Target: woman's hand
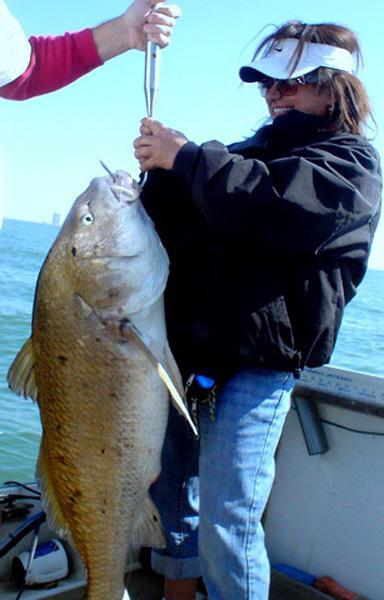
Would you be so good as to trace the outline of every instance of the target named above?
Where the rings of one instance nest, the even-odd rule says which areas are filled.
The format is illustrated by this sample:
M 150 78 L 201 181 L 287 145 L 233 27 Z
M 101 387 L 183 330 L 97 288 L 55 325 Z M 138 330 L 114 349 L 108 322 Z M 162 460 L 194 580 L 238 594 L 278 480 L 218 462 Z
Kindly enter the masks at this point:
M 182 133 L 166 127 L 159 122 L 145 117 L 141 122 L 140 132 L 141 136 L 134 141 L 135 155 L 139 162 L 142 171 L 147 171 L 157 168 L 172 169 L 176 157 L 181 147 L 189 141 Z

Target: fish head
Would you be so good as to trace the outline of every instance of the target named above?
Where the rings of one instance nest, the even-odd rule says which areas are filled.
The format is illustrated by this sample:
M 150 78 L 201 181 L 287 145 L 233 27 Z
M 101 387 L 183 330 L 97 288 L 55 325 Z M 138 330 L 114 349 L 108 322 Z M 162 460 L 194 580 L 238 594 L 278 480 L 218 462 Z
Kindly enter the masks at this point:
M 140 187 L 129 174 L 123 171 L 119 171 L 114 174 L 93 179 L 86 191 L 77 198 L 68 215 L 47 260 L 46 268 L 61 269 L 61 286 L 65 286 L 72 293 L 78 294 L 95 310 L 104 317 L 132 314 L 155 302 L 164 291 L 168 275 L 169 262 L 167 254 L 156 232 L 152 221 L 146 212 L 140 200 Z

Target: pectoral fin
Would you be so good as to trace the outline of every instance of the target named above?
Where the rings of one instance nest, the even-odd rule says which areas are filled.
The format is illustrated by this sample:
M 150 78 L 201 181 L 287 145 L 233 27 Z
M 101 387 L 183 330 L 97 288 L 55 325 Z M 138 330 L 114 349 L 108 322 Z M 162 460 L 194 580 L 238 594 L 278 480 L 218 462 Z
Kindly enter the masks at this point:
M 123 321 L 120 327 L 120 331 L 124 337 L 134 339 L 137 344 L 141 349 L 156 370 L 159 376 L 169 391 L 172 401 L 176 409 L 187 421 L 191 427 L 195 435 L 199 436 L 195 425 L 192 420 L 180 394 L 174 383 L 164 367 L 153 354 L 146 344 L 141 333 L 131 321 Z
M 69 528 L 57 501 L 55 492 L 51 480 L 50 468 L 48 459 L 46 457 L 44 446 L 44 433 L 43 436 L 36 468 L 36 476 L 42 491 L 42 502 L 45 513 L 46 511 L 48 523 L 51 528 L 62 536 L 70 540 Z
M 132 537 L 132 541 L 130 545 L 134 548 L 140 548 L 144 546 L 160 548 L 165 547 L 165 542 L 162 530 L 160 516 L 155 506 L 149 496 L 147 496 L 143 505 L 143 509 Z
M 166 366 L 168 367 L 168 371 L 181 397 L 185 396 L 184 395 L 184 388 L 181 375 L 178 367 L 169 345 L 168 340 L 165 345 Z
M 18 395 L 23 395 L 24 398 L 31 397 L 33 401 L 38 401 L 38 391 L 35 379 L 34 360 L 32 338 L 29 338 L 24 344 L 14 360 L 8 372 L 7 379 L 10 389 Z

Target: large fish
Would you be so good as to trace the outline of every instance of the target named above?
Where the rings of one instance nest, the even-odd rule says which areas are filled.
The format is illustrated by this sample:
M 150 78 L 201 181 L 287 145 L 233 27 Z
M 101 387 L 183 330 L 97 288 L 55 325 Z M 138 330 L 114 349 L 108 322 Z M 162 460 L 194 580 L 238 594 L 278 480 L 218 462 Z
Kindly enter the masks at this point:
M 124 574 L 128 547 L 163 546 L 163 538 L 159 516 L 148 495 L 148 489 L 160 472 L 160 457 L 167 419 L 169 396 L 162 378 L 168 386 L 180 412 L 190 420 L 178 393 L 181 388 L 179 373 L 167 342 L 163 306 L 163 295 L 168 273 L 168 258 L 150 219 L 141 205 L 138 186 L 127 173 L 120 171 L 113 176 L 96 178 L 74 204 L 41 269 L 36 290 L 33 317 L 32 334 L 10 368 L 8 380 L 13 391 L 38 401 L 43 431 L 37 467 L 37 475 L 42 488 L 43 504 L 52 525 L 70 538 L 75 545 L 86 567 L 88 578 L 86 598 L 90 600 L 121 600 L 124 594 Z

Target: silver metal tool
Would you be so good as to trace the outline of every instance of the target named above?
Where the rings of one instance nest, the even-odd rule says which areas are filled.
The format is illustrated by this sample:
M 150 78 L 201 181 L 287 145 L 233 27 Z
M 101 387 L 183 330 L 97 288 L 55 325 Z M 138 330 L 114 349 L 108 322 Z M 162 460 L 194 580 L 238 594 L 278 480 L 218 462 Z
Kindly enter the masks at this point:
M 41 524 L 41 520 L 36 525 L 33 538 L 29 557 L 27 565 L 25 572 L 25 585 L 27 586 L 30 582 L 30 577 L 32 566 L 32 565 L 35 555 L 38 542 Z
M 145 66 L 144 89 L 146 102 L 147 116 L 153 119 L 154 113 L 154 107 L 159 85 L 160 57 L 160 47 L 152 41 L 148 40 L 146 45 L 145 62 Z M 141 181 L 141 188 L 145 185 L 148 176 L 148 172 L 145 172 Z
M 152 118 L 154 114 L 154 107 L 159 85 L 160 55 L 160 47 L 153 42 L 148 40 L 146 45 L 145 66 L 145 76 L 144 87 L 147 112 L 148 117 Z

